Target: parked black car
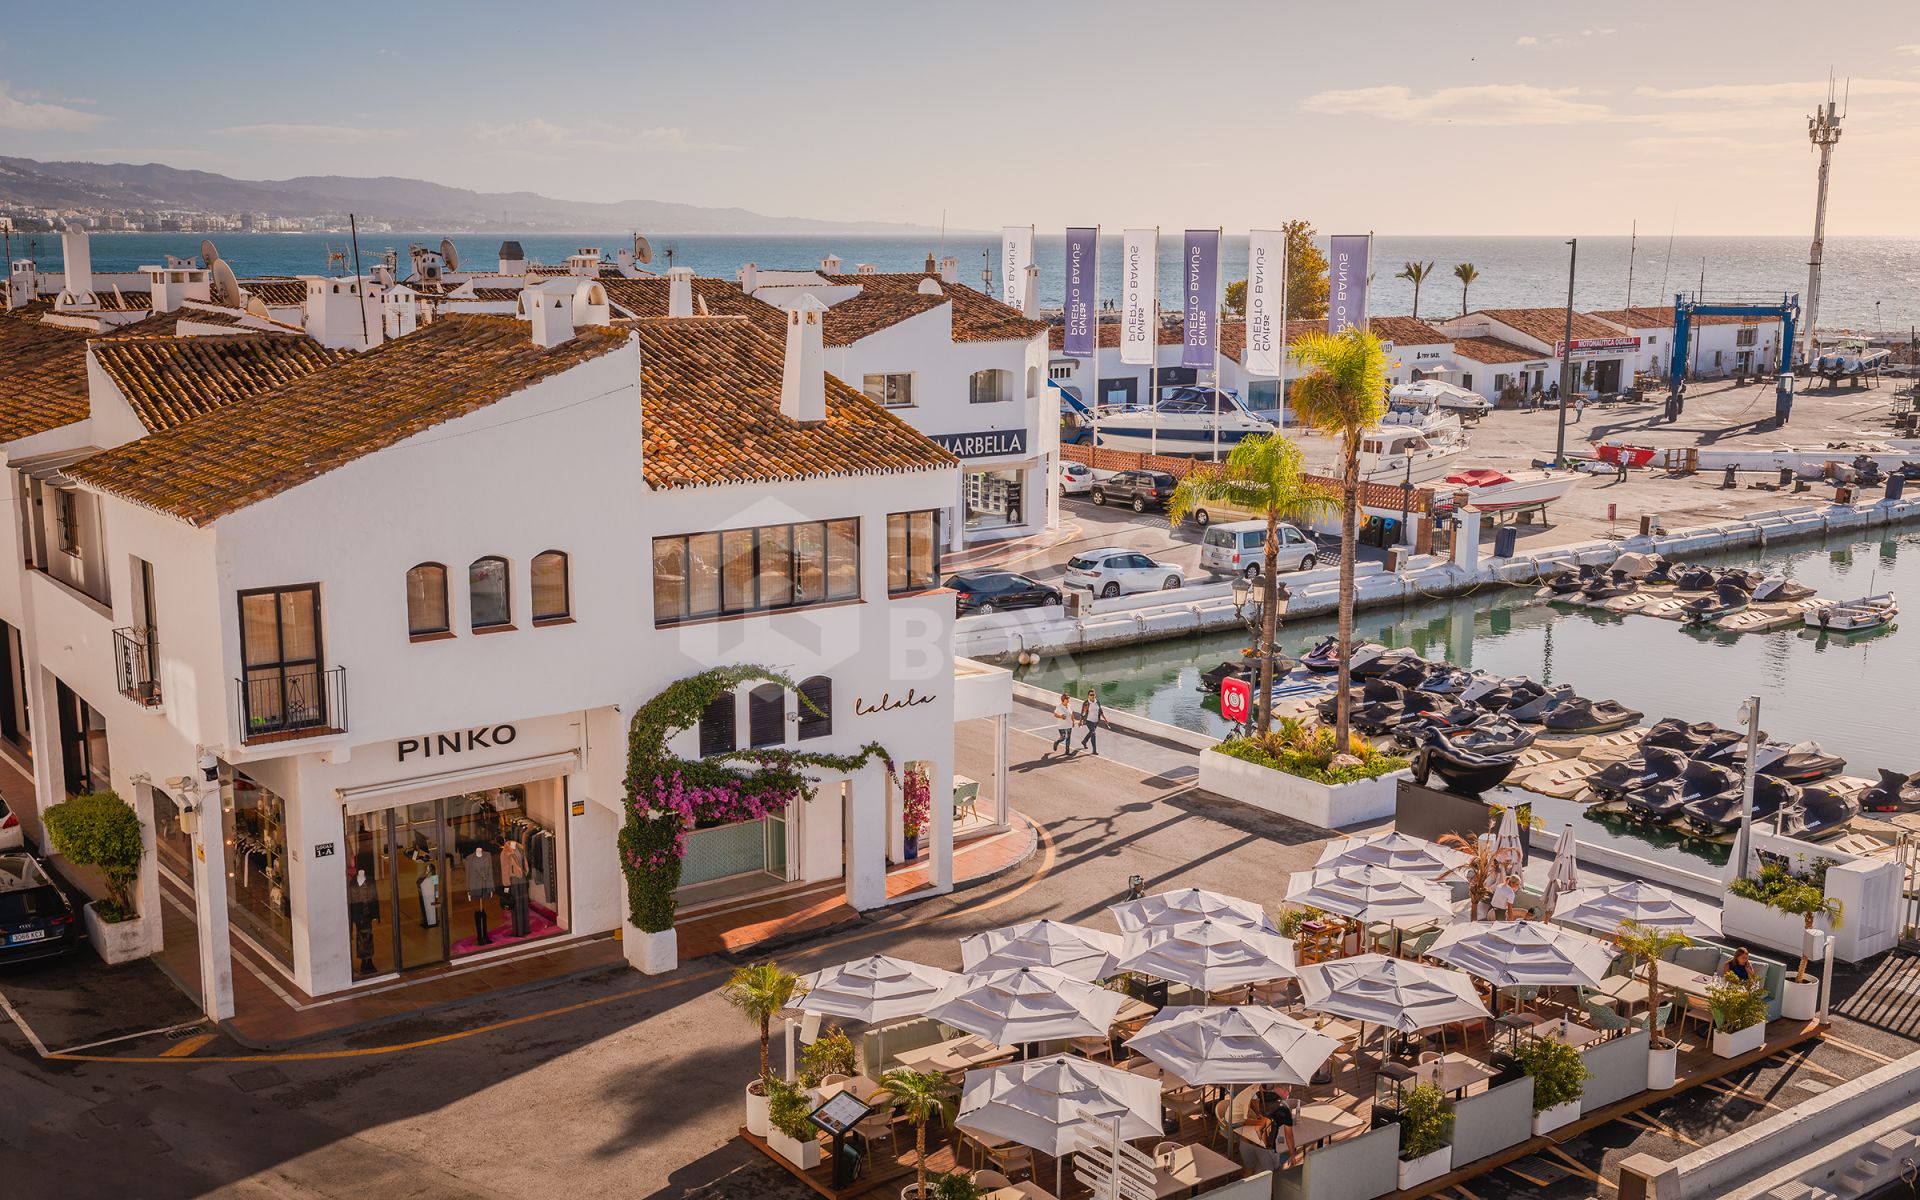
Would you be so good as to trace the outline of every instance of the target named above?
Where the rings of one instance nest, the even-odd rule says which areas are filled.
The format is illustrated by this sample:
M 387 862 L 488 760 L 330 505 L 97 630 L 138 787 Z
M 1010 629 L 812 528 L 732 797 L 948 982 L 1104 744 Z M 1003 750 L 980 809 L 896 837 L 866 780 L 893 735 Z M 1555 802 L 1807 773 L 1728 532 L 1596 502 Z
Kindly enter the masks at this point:
M 1061 592 L 1053 587 L 1019 574 L 1001 571 L 979 570 L 952 575 L 945 580 L 945 586 L 956 591 L 958 614 L 963 615 L 1062 604 Z
M 1164 472 L 1141 470 L 1127 470 L 1118 472 L 1104 480 L 1096 481 L 1091 490 L 1091 498 L 1097 505 L 1105 505 L 1111 499 L 1117 503 L 1130 504 L 1134 511 L 1143 512 L 1150 508 L 1164 508 L 1175 489 L 1176 482 L 1172 475 Z
M 64 953 L 76 948 L 78 943 L 75 911 L 62 891 L 56 886 L 38 861 L 26 852 L 0 853 L 0 962 L 27 960 Z

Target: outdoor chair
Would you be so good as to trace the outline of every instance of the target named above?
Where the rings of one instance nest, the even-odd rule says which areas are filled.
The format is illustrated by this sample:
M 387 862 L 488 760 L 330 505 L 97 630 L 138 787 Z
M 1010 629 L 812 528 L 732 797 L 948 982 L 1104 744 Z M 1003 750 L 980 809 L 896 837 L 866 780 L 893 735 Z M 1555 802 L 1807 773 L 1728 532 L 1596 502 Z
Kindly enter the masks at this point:
M 822 1091 L 835 1085 L 851 1083 L 851 1076 L 841 1073 L 830 1073 L 821 1077 L 819 1087 Z
M 1163 1094 L 1163 1109 L 1176 1123 L 1176 1136 L 1185 1136 L 1189 1131 L 1204 1132 L 1206 1121 L 1206 1108 L 1203 1097 L 1196 1091 L 1189 1089 L 1183 1091 Z
M 880 1137 L 886 1139 L 897 1155 L 898 1147 L 895 1141 L 894 1122 L 894 1115 L 889 1108 L 875 1111 L 855 1125 L 855 1131 L 866 1139 L 869 1150 Z
M 1035 1170 L 1034 1151 L 1026 1146 L 1012 1142 L 984 1147 L 989 1158 L 999 1170 L 1010 1178 L 1022 1171 L 1031 1178 Z
M 1421 959 L 1443 931 L 1437 928 L 1421 934 L 1408 945 L 1404 947 L 1403 957 L 1414 960 Z
M 1711 1008 L 1705 999 L 1688 994 L 1685 998 L 1685 1008 L 1681 1017 L 1681 1027 L 1683 1036 L 1688 1022 L 1697 1020 L 1701 1024 L 1703 1038 L 1710 1038 L 1714 1027 L 1714 1022 Z
M 996 1171 L 983 1169 L 973 1172 L 970 1178 L 975 1187 L 983 1191 L 1011 1186 L 1011 1181 L 1004 1175 Z
M 1072 1051 L 1090 1059 L 1104 1058 L 1111 1063 L 1114 1059 L 1113 1043 L 1110 1037 L 1087 1036 L 1069 1039 L 1069 1045 Z
M 1614 1036 L 1630 1028 L 1630 1021 L 1601 1004 L 1589 1005 L 1587 1019 L 1589 1024 L 1610 1036 Z
M 1209 1144 L 1221 1144 L 1231 1154 L 1236 1137 L 1231 1120 L 1232 1097 L 1230 1093 L 1213 1105 L 1214 1130 L 1213 1137 L 1209 1139 Z
M 1251 1002 L 1268 1005 L 1279 1005 L 1284 1003 L 1291 997 L 1293 989 L 1290 980 L 1281 979 L 1254 984 L 1251 988 Z
M 1672 1000 L 1661 1003 L 1657 1013 L 1653 1015 L 1653 1022 L 1652 1029 L 1663 1034 L 1671 1019 L 1673 1004 Z

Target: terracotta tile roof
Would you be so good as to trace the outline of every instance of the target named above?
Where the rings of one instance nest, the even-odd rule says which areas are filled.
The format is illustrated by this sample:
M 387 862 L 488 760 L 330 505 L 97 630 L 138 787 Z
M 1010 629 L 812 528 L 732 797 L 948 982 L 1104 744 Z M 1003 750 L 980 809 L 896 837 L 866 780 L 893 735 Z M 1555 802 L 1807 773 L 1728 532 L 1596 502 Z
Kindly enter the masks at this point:
M 1676 324 L 1672 307 L 1636 307 L 1629 309 L 1595 311 L 1589 315 L 1600 320 L 1628 329 L 1671 329 Z M 1693 325 L 1729 325 L 1778 323 L 1777 317 L 1756 318 L 1719 314 L 1696 314 L 1691 318 Z
M 425 430 L 486 407 L 540 381 L 621 347 L 626 331 L 588 327 L 557 348 L 543 349 L 532 343 L 526 324 L 508 316 L 473 315 L 445 317 L 410 335 L 343 359 L 276 390 L 72 464 L 67 473 L 91 487 L 164 512 L 199 526 L 286 491 Z
M 1550 356 L 1544 353 L 1491 337 L 1467 337 L 1452 340 L 1454 356 L 1486 364 L 1494 365 L 1530 361 L 1539 361 Z
M 40 317 L 50 309 L 46 302 L 37 301 L 10 312 L 0 312 L 0 414 L 0 442 L 26 437 L 84 419 L 88 414 L 88 387 L 85 353 L 88 331 L 42 323 Z
M 1046 331 L 1047 322 L 1025 318 L 1018 309 L 967 285 L 942 281 L 938 275 L 915 272 L 841 275 L 821 275 L 827 281 L 837 284 L 857 284 L 868 295 L 880 293 L 917 297 L 922 280 L 933 279 L 953 305 L 953 337 L 955 341 L 984 341 L 1027 340 Z M 925 310 L 909 302 L 896 320 L 903 319 Z
M 696 277 L 691 282 L 696 304 L 695 313 L 699 315 L 699 303 L 704 301 L 707 316 L 742 316 L 751 319 L 757 324 L 784 337 L 785 315 L 779 308 L 743 293 L 737 284 L 720 278 Z M 663 318 L 667 316 L 669 300 L 669 282 L 663 278 L 626 279 L 621 278 L 600 281 L 610 301 L 627 315 L 638 318 Z
M 1414 345 L 1447 344 L 1453 340 L 1450 336 L 1427 323 L 1410 316 L 1377 316 L 1369 318 L 1369 329 L 1376 335 L 1397 345 Z
M 1524 335 L 1542 341 L 1550 347 L 1558 343 L 1564 335 L 1566 323 L 1566 308 L 1533 308 L 1477 310 L 1466 317 L 1452 319 L 1461 322 L 1477 315 L 1502 323 Z M 1618 331 L 1605 323 L 1583 313 L 1575 312 L 1572 316 L 1572 335 L 1574 339 L 1618 337 Z
M 270 306 L 292 306 L 305 305 L 307 286 L 305 281 L 297 279 L 267 278 L 240 280 L 241 288 Z
M 932 470 L 954 466 L 958 460 L 894 415 L 833 376 L 827 376 L 827 420 L 804 426 L 781 415 L 779 402 L 785 342 L 744 317 L 641 319 L 628 326 L 640 336 L 644 479 L 654 489 L 847 475 Z
M 526 273 L 531 275 L 550 276 L 567 275 L 571 273 L 570 267 L 564 264 L 528 264 L 525 269 Z
M 127 400 L 149 433 L 169 429 L 237 401 L 270 391 L 346 358 L 345 351 L 329 350 L 306 336 L 261 333 L 219 337 L 114 337 L 93 342 L 94 357 Z
M 472 290 L 473 298 L 481 300 L 517 302 L 521 292 L 520 288 L 488 287 L 475 286 Z
M 112 287 L 95 288 L 95 295 L 101 310 L 127 312 L 148 310 L 152 308 L 151 291 L 134 291 L 122 288 L 117 291 Z
M 878 289 L 861 293 L 831 306 L 823 318 L 823 335 L 825 344 L 835 346 L 850 345 L 864 338 L 901 322 L 949 303 L 948 296 Z

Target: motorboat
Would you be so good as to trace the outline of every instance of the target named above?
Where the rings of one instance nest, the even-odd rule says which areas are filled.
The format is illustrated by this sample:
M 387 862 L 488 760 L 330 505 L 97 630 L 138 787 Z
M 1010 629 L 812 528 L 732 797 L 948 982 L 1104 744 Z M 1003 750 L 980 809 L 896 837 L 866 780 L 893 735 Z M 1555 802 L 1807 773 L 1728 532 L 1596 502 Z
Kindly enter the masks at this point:
M 1798 802 L 1780 808 L 1776 816 L 1778 831 L 1789 838 L 1816 839 L 1833 836 L 1843 831 L 1860 812 L 1861 804 L 1857 797 L 1843 793 L 1828 783 L 1816 783 L 1800 788 Z
M 1750 595 L 1733 584 L 1720 583 L 1712 592 L 1688 601 L 1683 606 L 1684 618 L 1688 623 L 1709 624 L 1749 608 Z
M 1581 594 L 1589 599 L 1598 600 L 1611 599 L 1639 592 L 1640 586 L 1639 581 L 1617 570 L 1604 577 L 1594 579 L 1581 589 Z
M 1576 696 L 1570 684 L 1560 684 L 1544 690 L 1539 694 L 1520 702 L 1516 694 L 1517 703 L 1511 704 L 1504 714 L 1521 724 L 1540 724 L 1552 710 Z
M 1838 775 L 1845 767 L 1845 759 L 1825 751 L 1814 741 L 1803 741 L 1783 748 L 1780 754 L 1758 767 L 1758 774 L 1795 783 L 1808 783 Z
M 1359 476 L 1363 481 L 1386 484 L 1419 483 L 1440 479 L 1455 469 L 1458 459 L 1468 451 L 1465 438 L 1430 438 L 1416 430 L 1402 427 L 1376 426 L 1363 432 L 1358 460 Z
M 1725 767 L 1695 759 L 1689 762 L 1679 777 L 1627 792 L 1623 797 L 1628 815 L 1633 819 L 1653 823 L 1667 823 L 1681 816 L 1688 805 L 1712 796 L 1731 791 L 1737 793 L 1742 786 L 1742 776 Z
M 1337 671 L 1339 663 L 1338 637 L 1329 636 L 1304 653 L 1299 661 L 1299 665 L 1306 670 L 1316 673 L 1331 673 Z M 1350 659 L 1353 668 L 1363 666 L 1387 652 L 1387 648 L 1377 643 L 1366 642 L 1352 648 Z
M 1226 451 L 1248 436 L 1279 433 L 1281 426 L 1249 409 L 1234 390 L 1201 385 L 1184 385 L 1162 388 L 1158 402 L 1151 406 L 1104 405 L 1080 417 L 1098 447 L 1173 455 L 1208 455 L 1216 448 Z
M 1435 488 L 1437 501 L 1447 502 L 1450 494 L 1466 493 L 1468 507 L 1481 512 L 1499 512 L 1525 508 L 1545 507 L 1563 497 L 1582 478 L 1577 473 L 1541 470 L 1506 472 L 1490 469 L 1474 469 L 1450 474 Z
M 1613 700 L 1592 701 L 1579 697 L 1573 697 L 1544 714 L 1542 723 L 1548 732 L 1564 734 L 1592 734 L 1612 732 L 1632 726 L 1642 719 L 1644 712 L 1630 709 Z
M 1855 377 L 1885 369 L 1891 362 L 1891 349 L 1871 347 L 1866 338 L 1843 338 L 1820 352 L 1813 363 L 1813 371 L 1830 382 L 1846 377 Z
M 1891 592 L 1810 608 L 1805 615 L 1805 622 L 1824 631 L 1847 633 L 1856 633 L 1877 629 L 1890 623 L 1899 611 L 1895 597 Z
M 1394 386 L 1388 393 L 1389 404 L 1403 404 L 1421 406 L 1437 411 L 1457 413 L 1464 417 L 1475 418 L 1484 416 L 1492 410 L 1491 403 L 1476 392 L 1438 379 L 1424 379 Z
M 1452 413 L 1440 411 L 1426 403 L 1398 400 L 1390 397 L 1388 406 L 1380 421 L 1381 425 L 1411 429 L 1432 439 L 1459 440 L 1464 436 L 1464 428 L 1460 417 Z
M 1436 729 L 1423 733 L 1419 750 L 1414 762 L 1414 777 L 1417 784 L 1426 785 L 1432 775 L 1437 774 L 1449 790 L 1462 795 L 1475 797 L 1505 782 L 1518 763 L 1517 754 L 1483 754 L 1461 748 Z
M 1742 813 L 1745 801 L 1743 789 L 1716 794 L 1687 804 L 1684 811 L 1686 824 L 1696 833 L 1705 837 L 1716 837 L 1736 830 L 1742 822 Z M 1755 820 L 1770 817 L 1783 806 L 1798 803 L 1801 795 L 1800 788 L 1782 780 L 1759 777 L 1755 781 L 1752 815 Z
M 1863 809 L 1875 812 L 1909 811 L 1920 807 L 1920 773 L 1910 774 L 1879 768 L 1879 781 L 1860 795 L 1859 799 Z
M 1600 800 L 1622 799 L 1627 793 L 1678 778 L 1684 771 L 1690 760 L 1683 751 L 1644 745 L 1639 754 L 1607 764 L 1587 777 L 1586 784 Z
M 1754 603 L 1789 603 L 1812 597 L 1815 593 L 1815 589 L 1780 576 L 1768 576 L 1752 590 L 1751 598 Z

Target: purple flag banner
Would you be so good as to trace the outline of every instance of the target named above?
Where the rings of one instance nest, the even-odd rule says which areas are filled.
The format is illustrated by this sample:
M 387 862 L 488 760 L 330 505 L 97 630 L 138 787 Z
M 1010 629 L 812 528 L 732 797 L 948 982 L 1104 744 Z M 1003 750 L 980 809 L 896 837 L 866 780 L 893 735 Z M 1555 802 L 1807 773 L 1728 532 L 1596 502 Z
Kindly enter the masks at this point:
M 1210 368 L 1215 365 L 1218 347 L 1219 281 L 1219 260 L 1221 233 L 1220 229 L 1186 230 L 1181 264 L 1184 325 L 1183 367 Z
M 1367 294 L 1371 239 L 1370 235 L 1335 235 L 1330 240 L 1329 285 L 1329 333 L 1337 335 L 1353 325 L 1366 329 L 1367 311 Z
M 1098 227 L 1093 227 L 1067 228 L 1065 240 L 1065 292 L 1063 354 L 1071 358 L 1095 358 L 1098 287 Z

